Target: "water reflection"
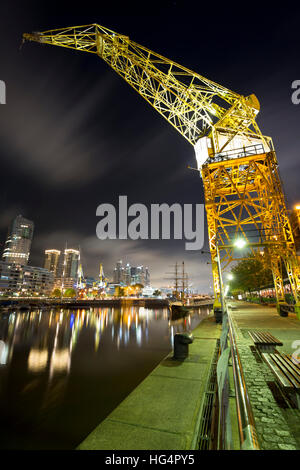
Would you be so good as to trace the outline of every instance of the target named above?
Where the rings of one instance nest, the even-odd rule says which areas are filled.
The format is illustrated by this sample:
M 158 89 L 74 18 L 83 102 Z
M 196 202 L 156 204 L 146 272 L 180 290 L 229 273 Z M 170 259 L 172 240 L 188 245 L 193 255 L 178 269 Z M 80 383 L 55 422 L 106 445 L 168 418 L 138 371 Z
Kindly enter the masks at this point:
M 168 309 L 151 309 L 135 306 L 125 306 L 120 308 L 62 309 L 0 312 L 0 411 L 5 418 L 4 423 L 6 440 L 0 442 L 0 448 L 38 448 L 37 440 L 53 448 L 71 448 L 75 446 L 163 359 L 173 346 L 173 339 L 175 332 L 192 330 L 209 311 L 205 308 L 182 320 L 170 321 Z M 28 435 L 21 438 L 20 444 L 10 442 L 15 439 L 14 433 Z M 49 432 L 55 433 L 54 441 L 49 441 Z
M 70 371 L 72 353 L 83 330 L 89 329 L 92 333 L 94 351 L 98 352 L 104 332 L 110 331 L 112 345 L 119 349 L 135 342 L 139 348 L 148 343 L 149 339 L 149 326 L 152 321 L 152 333 L 159 334 L 159 328 L 163 326 L 164 338 L 168 332 L 170 346 L 173 347 L 174 336 L 177 331 L 189 331 L 207 313 L 207 309 L 203 309 L 181 320 L 171 321 L 168 309 L 147 309 L 143 307 L 131 306 L 120 309 L 116 308 L 99 308 L 60 310 L 54 309 L 46 311 L 37 310 L 25 313 L 15 312 L 2 316 L 0 323 L 0 366 L 9 366 L 16 344 L 29 347 L 27 363 L 28 371 L 34 374 L 48 370 L 50 382 L 54 375 L 63 373 L 67 376 Z

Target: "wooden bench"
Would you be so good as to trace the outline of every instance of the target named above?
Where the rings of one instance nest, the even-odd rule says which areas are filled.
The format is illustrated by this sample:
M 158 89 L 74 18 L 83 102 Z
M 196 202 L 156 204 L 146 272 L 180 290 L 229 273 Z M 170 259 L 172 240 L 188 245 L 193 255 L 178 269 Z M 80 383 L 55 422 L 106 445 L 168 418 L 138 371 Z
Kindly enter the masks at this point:
M 299 410 L 300 408 L 300 364 L 296 361 L 294 362 L 291 356 L 286 354 L 280 353 L 272 354 L 263 353 L 262 356 L 267 365 L 269 366 L 275 376 L 277 382 L 283 390 L 290 394 L 291 398 Z
M 279 340 L 269 333 L 268 332 L 256 331 L 248 331 L 249 335 L 260 352 L 268 352 L 272 353 L 275 352 L 277 346 L 281 346 L 284 344 L 283 343 L 279 341 Z

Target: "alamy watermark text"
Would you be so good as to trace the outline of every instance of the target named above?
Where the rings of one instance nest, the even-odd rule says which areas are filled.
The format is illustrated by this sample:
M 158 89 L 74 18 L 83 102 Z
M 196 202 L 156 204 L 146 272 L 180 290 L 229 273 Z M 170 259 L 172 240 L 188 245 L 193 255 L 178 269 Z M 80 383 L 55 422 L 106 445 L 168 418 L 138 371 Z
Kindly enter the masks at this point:
M 0 104 L 6 104 L 6 86 L 4 81 L 2 80 L 0 80 Z
M 203 248 L 204 242 L 204 204 L 196 204 L 194 208 L 192 204 L 183 204 L 175 203 L 170 206 L 166 203 L 158 204 L 151 204 L 150 212 L 144 204 L 138 203 L 133 204 L 128 207 L 127 196 L 119 196 L 118 216 L 114 205 L 107 203 L 100 204 L 97 208 L 96 213 L 101 219 L 97 224 L 96 231 L 97 237 L 102 240 L 109 239 L 127 239 L 136 240 L 140 239 L 145 240 L 149 239 L 156 240 L 160 239 L 164 240 L 168 240 L 172 238 L 180 240 L 189 240 L 185 244 L 185 250 L 199 250 Z M 173 230 L 170 229 L 173 224 Z

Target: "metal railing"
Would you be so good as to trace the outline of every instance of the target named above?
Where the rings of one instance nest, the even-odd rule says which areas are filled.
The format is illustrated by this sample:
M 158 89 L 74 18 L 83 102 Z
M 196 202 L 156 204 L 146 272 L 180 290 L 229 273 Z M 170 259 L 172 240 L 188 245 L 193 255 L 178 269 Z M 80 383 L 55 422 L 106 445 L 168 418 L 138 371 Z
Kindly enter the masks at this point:
M 219 404 L 218 447 L 221 450 L 228 450 L 233 449 L 232 434 L 232 426 L 230 420 L 230 405 L 229 401 L 230 393 L 229 368 L 229 363 L 230 357 L 232 361 L 237 417 L 240 442 L 240 450 L 258 450 L 260 449 L 257 437 L 254 418 L 244 376 L 243 369 L 237 346 L 234 329 L 230 315 L 227 311 L 226 305 L 223 313 L 222 330 L 220 344 L 221 354 L 218 361 L 217 370 Z
M 225 150 L 221 152 L 215 154 L 209 158 L 208 162 L 211 163 L 222 161 L 231 160 L 231 159 L 240 158 L 248 156 L 252 156 L 257 155 L 264 154 L 265 152 L 263 144 L 255 144 L 247 146 L 236 149 Z
M 229 325 L 229 334 L 234 381 L 235 387 L 236 402 L 241 450 L 259 450 L 259 445 L 255 425 L 254 417 L 246 385 L 242 366 L 237 346 L 237 344 L 231 318 L 229 313 L 227 313 Z

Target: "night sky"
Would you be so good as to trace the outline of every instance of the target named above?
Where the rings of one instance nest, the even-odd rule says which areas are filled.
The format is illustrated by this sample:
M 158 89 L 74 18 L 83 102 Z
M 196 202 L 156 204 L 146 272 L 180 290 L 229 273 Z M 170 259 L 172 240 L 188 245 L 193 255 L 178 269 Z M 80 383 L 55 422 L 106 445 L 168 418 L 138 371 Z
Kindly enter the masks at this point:
M 209 256 L 185 250 L 185 240 L 99 241 L 96 236 L 96 207 L 102 203 L 117 204 L 119 195 L 127 195 L 129 205 L 138 202 L 150 207 L 151 203 L 203 203 L 203 188 L 198 173 L 187 169 L 187 165 L 196 166 L 193 147 L 103 61 L 94 55 L 35 43 L 26 43 L 20 48 L 23 33 L 84 24 L 96 23 L 128 36 L 136 42 L 175 61 L 244 96 L 255 92 L 262 106 L 257 121 L 263 133 L 273 137 L 289 210 L 300 199 L 299 180 L 300 106 L 291 103 L 292 82 L 300 78 L 299 51 L 299 13 L 294 5 L 287 2 L 264 11 L 262 3 L 226 4 L 222 7 L 212 3 L 169 1 L 139 3 L 133 2 L 91 2 L 74 4 L 70 2 L 49 3 L 40 1 L 14 2 L 3 1 L 1 5 L 0 79 L 5 81 L 7 89 L 7 105 L 0 105 L 0 147 L 1 169 L 0 204 L 0 247 L 2 252 L 9 222 L 18 213 L 34 221 L 35 228 L 30 265 L 42 266 L 44 249 L 80 246 L 85 274 L 97 276 L 100 261 L 107 275 L 111 275 L 115 263 L 120 259 L 133 265 L 142 264 L 149 267 L 153 286 L 171 283 L 166 278 L 174 263 L 184 261 L 194 287 L 206 293 L 211 285 L 211 266 L 207 264 Z

